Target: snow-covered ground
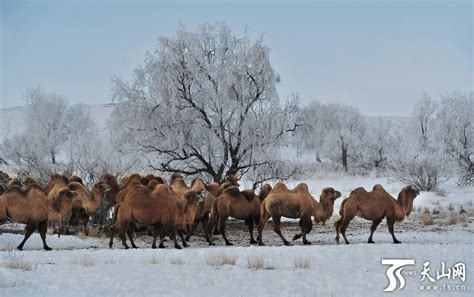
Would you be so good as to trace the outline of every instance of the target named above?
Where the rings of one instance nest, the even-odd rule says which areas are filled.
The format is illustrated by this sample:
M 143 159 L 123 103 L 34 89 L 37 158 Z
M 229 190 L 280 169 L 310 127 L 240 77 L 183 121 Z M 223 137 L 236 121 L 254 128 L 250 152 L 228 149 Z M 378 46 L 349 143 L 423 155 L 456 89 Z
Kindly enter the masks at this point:
M 0 242 L 0 260 L 4 264 L 0 269 L 0 296 L 220 296 L 346 296 L 380 296 L 388 283 L 385 271 L 388 267 L 381 264 L 381 259 L 394 258 L 416 259 L 415 266 L 405 268 L 420 272 L 424 261 L 430 261 L 433 272 L 440 267 L 442 260 L 449 266 L 462 261 L 467 267 L 467 291 L 451 293 L 462 296 L 471 294 L 473 287 L 471 276 L 474 272 L 473 249 L 472 223 L 468 230 L 457 226 L 434 232 L 409 232 L 398 234 L 399 239 L 405 243 L 398 245 L 391 244 L 386 230 L 375 236 L 381 242 L 371 245 L 365 243 L 368 234 L 351 235 L 352 245 L 337 245 L 333 243 L 318 243 L 311 246 L 271 246 L 197 247 L 178 250 L 169 248 L 161 250 L 142 248 L 137 250 L 107 249 L 105 240 L 93 239 L 82 240 L 72 236 L 48 237 L 49 244 L 57 250 L 48 252 L 42 251 L 40 238 L 36 233 L 22 252 L 9 252 L 4 250 L 16 245 L 21 239 L 20 235 L 2 234 Z M 404 289 L 397 291 L 397 295 L 413 296 L 419 293 L 420 275 L 405 277 L 407 283 Z M 31 264 L 31 271 L 5 268 L 6 264 L 11 258 Z M 219 257 L 234 260 L 234 265 L 214 265 Z M 249 262 L 259 267 L 259 261 L 264 261 L 261 269 L 249 268 Z M 424 292 L 425 296 L 436 296 L 440 293 Z M 297 268 L 296 262 L 304 263 Z

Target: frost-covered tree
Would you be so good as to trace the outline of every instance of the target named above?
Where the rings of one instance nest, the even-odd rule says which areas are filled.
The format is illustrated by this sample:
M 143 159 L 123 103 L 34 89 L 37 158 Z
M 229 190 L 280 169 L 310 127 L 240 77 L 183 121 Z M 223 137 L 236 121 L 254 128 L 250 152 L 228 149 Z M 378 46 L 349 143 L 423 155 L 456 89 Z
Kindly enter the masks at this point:
M 443 149 L 442 145 L 437 139 L 437 121 L 438 102 L 432 99 L 425 93 L 422 98 L 415 104 L 409 124 L 404 133 L 400 134 L 397 142 L 400 146 L 397 155 L 392 162 L 395 172 L 403 182 L 409 183 L 415 185 L 418 189 L 429 191 L 437 190 L 440 184 L 444 182 L 449 173 L 449 167 Z
M 391 157 L 395 152 L 394 148 L 397 144 L 396 133 L 400 128 L 389 119 L 380 117 L 374 119 L 372 118 L 366 119 L 366 133 L 356 149 L 358 153 L 360 167 L 361 166 L 369 170 L 374 169 L 380 172 L 387 170 Z
M 355 160 L 354 156 L 356 152 L 355 150 L 365 131 L 365 125 L 359 111 L 354 107 L 335 104 L 327 104 L 321 106 L 320 115 L 322 119 L 323 126 L 326 130 L 326 148 L 327 152 L 339 152 L 339 159 L 345 172 L 348 172 L 348 160 L 350 159 Z
M 306 150 L 315 150 L 316 154 L 316 159 L 319 163 L 322 156 L 340 163 L 346 173 L 349 169 L 349 162 L 358 163 L 358 153 L 356 150 L 365 132 L 365 124 L 361 115 L 357 109 L 352 107 L 338 104 L 322 104 L 316 101 L 302 108 L 302 128 L 298 131 L 298 136 Z
M 126 142 L 123 146 L 124 151 L 142 153 L 149 161 L 150 167 L 163 172 L 177 171 L 188 175 L 205 174 L 215 181 L 221 182 L 229 173 L 241 175 L 265 166 L 275 166 L 279 146 L 284 139 L 284 134 L 293 131 L 298 125 L 296 113 L 298 102 L 291 99 L 285 106 L 280 104 L 276 89 L 279 77 L 270 64 L 269 56 L 270 50 L 261 39 L 252 42 L 247 35 L 235 36 L 227 26 L 205 24 L 194 33 L 183 28 L 178 30 L 175 37 L 161 37 L 155 51 L 147 54 L 144 66 L 136 69 L 130 83 L 115 77 L 113 91 L 114 97 L 119 103 L 113 115 L 113 123 L 119 133 L 116 137 Z
M 69 105 L 64 96 L 48 92 L 41 88 L 28 89 L 26 95 L 27 101 L 24 130 L 20 131 L 4 140 L 0 150 L 2 156 L 10 169 L 20 176 L 31 176 L 43 183 L 47 181 L 50 175 L 57 173 L 62 173 L 66 175 L 78 175 L 86 182 L 93 182 L 105 172 L 110 172 L 116 174 L 120 173 L 132 163 L 124 160 L 110 144 L 103 141 L 108 136 L 101 134 L 90 112 L 90 107 L 83 105 Z
M 459 178 L 458 183 L 462 186 L 468 185 L 474 183 L 474 92 L 465 93 L 456 92 L 445 96 L 440 102 L 440 108 L 437 115 L 437 119 L 438 139 L 443 143 L 446 153 L 453 159 L 457 166 L 457 172 L 459 172 Z

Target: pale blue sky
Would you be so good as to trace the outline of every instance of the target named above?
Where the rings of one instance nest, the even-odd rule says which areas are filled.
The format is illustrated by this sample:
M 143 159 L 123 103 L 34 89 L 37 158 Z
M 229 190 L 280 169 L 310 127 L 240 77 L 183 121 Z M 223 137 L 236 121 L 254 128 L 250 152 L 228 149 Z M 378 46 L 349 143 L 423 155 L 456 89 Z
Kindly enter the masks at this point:
M 224 21 L 239 35 L 248 24 L 248 30 L 253 37 L 263 35 L 266 43 L 272 49 L 271 58 L 274 68 L 283 78 L 278 90 L 282 99 L 297 91 L 304 101 L 317 99 L 324 102 L 334 101 L 359 107 L 362 112 L 369 115 L 408 115 L 414 103 L 425 91 L 435 97 L 454 90 L 471 90 L 473 85 L 472 63 L 473 55 L 472 1 L 223 1 L 20 1 L 1 0 L 1 107 L 23 105 L 25 88 L 40 85 L 51 91 L 62 93 L 72 102 L 84 102 L 90 104 L 111 102 L 111 77 L 115 75 L 129 79 L 134 68 L 143 63 L 146 50 L 153 50 L 160 35 L 173 35 L 180 23 L 191 29 L 204 22 Z

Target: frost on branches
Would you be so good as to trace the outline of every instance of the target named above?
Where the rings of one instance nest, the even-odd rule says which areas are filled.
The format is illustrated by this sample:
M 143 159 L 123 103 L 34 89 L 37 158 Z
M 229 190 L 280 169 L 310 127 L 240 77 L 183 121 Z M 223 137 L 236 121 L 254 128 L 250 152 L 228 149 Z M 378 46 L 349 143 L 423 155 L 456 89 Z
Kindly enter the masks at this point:
M 253 43 L 246 34 L 236 37 L 226 25 L 203 25 L 194 33 L 181 28 L 173 38 L 161 37 L 155 51 L 147 54 L 144 66 L 135 70 L 131 82 L 127 83 L 118 78 L 114 80 L 113 96 L 119 102 L 113 119 L 121 138 L 129 141 L 128 149 L 142 153 L 148 161 L 151 168 L 164 172 L 181 172 L 188 175 L 203 174 L 220 183 L 230 172 L 241 176 L 248 173 L 257 174 L 262 181 L 272 178 L 287 178 L 296 172 L 278 160 L 279 148 L 286 133 L 294 131 L 299 125 L 297 99 L 281 105 L 275 88 L 280 78 L 270 64 L 269 57 L 270 49 L 259 39 Z M 272 168 L 275 170 L 260 170 L 263 168 Z

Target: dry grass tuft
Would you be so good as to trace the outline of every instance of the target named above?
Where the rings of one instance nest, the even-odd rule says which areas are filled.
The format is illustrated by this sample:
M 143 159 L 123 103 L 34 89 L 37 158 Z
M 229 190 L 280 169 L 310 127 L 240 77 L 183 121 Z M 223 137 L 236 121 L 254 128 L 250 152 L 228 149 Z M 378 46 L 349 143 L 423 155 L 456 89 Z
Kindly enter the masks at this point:
M 431 214 L 429 212 L 427 213 L 423 213 L 420 217 L 421 220 L 423 224 L 427 226 L 429 225 L 433 225 L 434 223 L 434 221 Z
M 172 264 L 178 265 L 182 265 L 184 264 L 184 260 L 180 257 L 173 257 L 169 259 L 169 263 Z
M 210 266 L 220 267 L 224 265 L 235 265 L 237 257 L 235 256 L 229 255 L 222 253 L 220 253 L 215 255 L 209 256 L 206 260 L 206 264 Z
M 260 270 L 265 269 L 265 261 L 263 257 L 261 256 L 257 256 L 259 257 L 253 256 L 255 257 L 248 257 L 247 262 L 247 266 L 249 269 L 256 270 Z
M 457 215 L 453 214 L 452 210 L 448 215 L 446 219 L 446 223 L 449 225 L 454 225 L 458 223 L 458 219 Z
M 30 261 L 24 260 L 23 259 L 24 255 L 19 255 L 13 251 L 9 250 L 11 251 L 8 251 L 6 256 L 4 256 L 4 260 L 3 264 L 5 268 L 12 269 L 18 269 L 26 271 L 30 271 L 37 268 L 37 265 L 34 267 L 32 263 Z
M 301 259 L 295 259 L 294 266 L 294 268 L 301 269 L 309 269 L 311 266 L 311 261 L 309 259 L 303 258 L 299 258 Z
M 95 263 L 94 263 L 93 259 L 87 256 L 84 256 L 80 258 L 76 261 L 76 264 L 85 267 L 90 267 L 94 266 Z
M 82 230 L 80 231 L 75 235 L 79 238 L 79 239 L 84 240 L 88 237 L 87 236 Z
M 157 257 L 152 257 L 149 261 L 148 263 L 151 264 L 160 264 L 161 262 L 159 258 Z

